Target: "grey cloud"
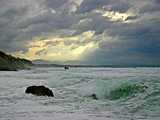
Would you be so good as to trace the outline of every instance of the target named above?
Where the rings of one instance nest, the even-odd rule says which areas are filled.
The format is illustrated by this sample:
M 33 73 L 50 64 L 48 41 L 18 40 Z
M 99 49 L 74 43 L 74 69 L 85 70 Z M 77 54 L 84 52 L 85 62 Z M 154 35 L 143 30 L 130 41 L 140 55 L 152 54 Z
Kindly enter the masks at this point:
M 48 7 L 48 3 L 49 1 L 42 0 L 38 1 L 33 0 L 28 2 L 17 0 L 9 1 L 11 0 L 7 0 L 5 1 L 0 1 L 0 5 L 5 6 L 0 8 L 0 32 L 1 30 L 0 36 L 1 34 L 0 39 L 2 44 L 0 45 L 1 49 L 2 49 L 8 52 L 13 52 L 19 50 L 26 50 L 25 44 L 30 41 L 27 40 L 32 40 L 33 37 L 39 36 L 42 34 L 47 33 L 45 34 L 51 33 L 56 30 L 65 29 L 69 28 L 69 26 L 70 26 L 76 22 L 79 16 L 73 15 L 66 15 L 57 13 L 53 14 Z M 59 1 L 54 1 L 59 3 L 56 4 L 60 4 Z
M 95 34 L 99 34 L 103 33 L 106 28 L 107 28 L 109 29 L 112 25 L 113 22 L 109 21 L 109 19 L 103 17 L 102 15 L 98 14 L 93 14 L 91 13 L 87 15 L 87 18 L 83 19 L 80 20 L 83 21 L 78 23 L 78 24 L 72 26 L 72 29 L 76 29 L 76 33 L 74 34 L 80 34 L 86 31 L 93 30 L 91 31 L 95 31 Z
M 153 1 L 157 4 L 160 4 L 160 1 L 159 0 L 155 0 Z
M 79 8 L 78 12 L 82 13 L 86 12 L 90 12 L 91 10 L 105 8 L 103 9 L 114 11 L 124 12 L 128 10 L 130 5 L 129 4 L 127 1 L 120 0 L 116 1 L 118 0 L 84 0 Z
M 78 12 L 83 13 L 84 12 L 88 12 L 99 7 L 103 7 L 102 6 L 109 3 L 109 1 L 103 0 L 84 0 L 81 4 L 79 8 Z
M 60 7 L 69 1 L 70 0 L 46 0 L 46 2 L 45 2 L 47 6 L 51 7 L 49 8 L 54 8 L 55 9 Z
M 146 13 L 147 12 L 151 13 L 157 11 L 159 11 L 160 9 L 160 4 L 154 3 L 156 4 L 152 3 L 154 4 L 149 4 L 142 7 L 140 10 L 141 13 Z
M 8 0 L 4 1 L 0 1 L 0 6 L 1 4 L 0 11 L 1 11 L 0 14 L 0 36 L 1 46 L 0 44 L 1 49 L 2 49 L 8 52 L 13 52 L 17 50 L 22 50 L 26 49 L 25 47 L 26 39 L 18 39 L 22 34 L 19 29 L 16 25 L 16 23 L 20 20 L 24 18 L 28 11 L 28 7 L 33 4 L 32 3 L 20 4 L 24 2 L 22 1 L 20 2 L 19 0 L 15 1 L 17 0 L 9 1 L 11 0 Z
M 119 63 L 128 64 L 136 64 L 145 62 L 147 64 L 153 64 L 151 63 L 159 64 L 160 58 L 159 51 L 160 53 L 160 40 L 159 42 L 160 34 L 159 36 L 160 28 L 159 29 L 160 21 L 160 9 L 159 0 L 147 0 L 143 1 L 135 0 L 136 1 L 130 0 L 83 0 L 80 6 L 76 6 L 73 1 L 67 0 L 5 0 L 0 0 L 0 48 L 8 52 L 14 52 L 20 50 L 24 51 L 28 49 L 24 46 L 35 37 L 40 36 L 53 34 L 61 36 L 75 36 L 87 31 L 95 31 L 95 36 L 90 40 L 83 42 L 75 42 L 74 45 L 85 45 L 89 41 L 94 41 L 99 43 L 99 49 L 90 53 L 90 55 L 86 55 L 84 59 L 89 63 L 108 64 L 121 64 Z M 102 14 L 93 12 L 96 10 L 113 11 L 123 13 L 131 11 L 135 15 L 127 17 L 126 21 L 131 21 L 126 23 L 119 21 L 112 21 L 108 18 L 102 16 Z M 72 41 L 65 41 L 65 45 L 70 45 Z M 45 54 L 43 50 L 36 54 L 38 55 Z M 76 7 L 77 11 L 71 10 L 70 7 Z M 55 14 L 51 9 L 55 10 Z M 95 58 L 99 58 L 98 60 Z
M 125 1 L 126 2 L 116 2 L 112 4 L 111 4 L 108 6 L 104 6 L 104 9 L 112 11 L 117 11 L 122 13 L 127 11 L 130 7 L 130 4 L 129 3 Z
M 94 63 L 94 64 L 98 63 L 105 64 L 109 64 L 128 65 L 136 65 L 140 64 L 151 65 L 155 65 L 159 64 L 160 56 L 159 52 L 160 50 L 160 44 L 159 37 L 160 39 L 159 31 L 160 33 L 160 28 L 156 27 L 158 24 L 158 27 L 160 23 L 154 22 L 156 21 L 150 21 L 152 22 L 145 23 L 141 25 L 140 24 L 136 25 L 136 24 L 129 26 L 131 27 L 125 26 L 117 28 L 119 27 L 114 28 L 119 30 L 114 30 L 110 31 L 110 36 L 114 37 L 112 38 L 110 41 L 106 35 L 106 40 L 102 41 L 99 45 L 99 49 L 95 51 L 93 55 L 91 54 L 88 56 L 86 56 L 90 59 L 87 61 L 90 61 Z M 97 59 L 94 61 L 95 58 L 103 58 L 101 59 Z M 112 36 L 117 36 L 115 37 Z M 92 59 L 93 61 L 90 60 Z

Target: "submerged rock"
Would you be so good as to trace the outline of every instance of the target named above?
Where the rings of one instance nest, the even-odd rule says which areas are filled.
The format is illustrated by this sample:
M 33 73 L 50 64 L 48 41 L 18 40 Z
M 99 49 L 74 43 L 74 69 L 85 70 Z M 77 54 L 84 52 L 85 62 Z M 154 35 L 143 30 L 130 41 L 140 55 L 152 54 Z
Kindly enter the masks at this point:
M 44 86 L 30 86 L 29 88 L 28 86 L 25 92 L 25 93 L 30 94 L 36 95 L 39 96 L 43 96 L 54 97 L 52 90 L 51 90 L 48 88 Z

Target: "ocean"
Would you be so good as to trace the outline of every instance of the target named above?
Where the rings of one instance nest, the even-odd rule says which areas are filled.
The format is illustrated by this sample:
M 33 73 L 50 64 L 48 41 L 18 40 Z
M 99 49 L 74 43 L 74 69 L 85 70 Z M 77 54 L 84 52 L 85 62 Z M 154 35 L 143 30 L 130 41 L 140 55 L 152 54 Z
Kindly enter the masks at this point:
M 68 70 L 64 70 L 64 68 L 46 67 L 37 67 L 30 70 L 14 71 L 0 71 L 0 120 L 160 120 L 160 68 L 104 68 L 71 68 Z M 36 96 L 29 94 L 25 94 L 25 89 L 29 86 L 33 85 L 44 85 L 50 88 L 54 92 L 55 97 Z M 96 99 L 92 96 L 95 95 Z

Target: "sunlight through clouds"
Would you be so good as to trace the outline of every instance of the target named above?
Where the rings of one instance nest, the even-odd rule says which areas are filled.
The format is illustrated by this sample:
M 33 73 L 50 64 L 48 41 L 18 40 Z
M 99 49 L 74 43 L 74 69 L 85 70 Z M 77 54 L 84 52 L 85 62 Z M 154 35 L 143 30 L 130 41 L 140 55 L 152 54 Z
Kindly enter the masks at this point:
M 106 11 L 102 16 L 110 18 L 111 21 L 125 21 L 129 15 L 125 13 L 121 13 L 112 11 Z
M 132 21 L 128 21 L 128 18 L 132 18 L 136 17 L 136 15 L 129 11 L 125 13 L 123 13 L 116 11 L 112 11 L 98 10 L 94 10 L 95 13 L 100 13 L 103 17 L 107 18 L 111 21 L 116 22 L 120 22 L 127 23 Z
M 97 48 L 98 44 L 96 42 L 92 41 L 92 37 L 94 36 L 95 32 L 93 31 L 88 31 L 76 36 L 66 37 L 59 37 L 44 39 L 44 40 L 40 38 L 37 37 L 31 42 L 27 45 L 28 49 L 28 51 L 24 53 L 20 52 L 20 51 L 15 53 L 16 56 L 22 57 L 26 57 L 33 60 L 36 59 L 54 60 L 63 61 L 72 60 L 76 60 L 80 59 L 83 55 L 83 54 L 87 54 L 88 50 L 90 49 Z
M 160 58 L 159 50 L 160 51 L 159 43 L 160 33 L 159 25 L 160 25 L 159 19 L 160 13 L 160 4 L 159 0 L 0 0 L 0 46 L 1 50 L 7 53 L 20 57 L 27 58 L 31 60 L 42 59 L 56 61 L 65 61 L 74 60 L 82 63 L 91 64 L 121 64 L 119 63 L 128 64 L 141 64 L 141 61 L 145 61 L 145 64 L 150 64 L 152 63 L 159 64 Z M 138 58 L 134 57 L 136 56 L 141 56 Z M 119 58 L 123 58 L 120 61 Z

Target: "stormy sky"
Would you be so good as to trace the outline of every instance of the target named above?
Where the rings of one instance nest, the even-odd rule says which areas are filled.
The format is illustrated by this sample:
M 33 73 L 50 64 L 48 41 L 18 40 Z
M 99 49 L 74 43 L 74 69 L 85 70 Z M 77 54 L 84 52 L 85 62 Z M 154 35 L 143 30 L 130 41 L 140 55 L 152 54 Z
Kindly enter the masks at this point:
M 160 65 L 160 0 L 0 0 L 0 50 L 10 53 L 18 57 L 22 57 L 33 60 L 38 59 L 42 59 L 52 61 L 82 61 L 87 64 L 101 64 L 105 65 L 124 64 L 128 65 L 133 64 Z

